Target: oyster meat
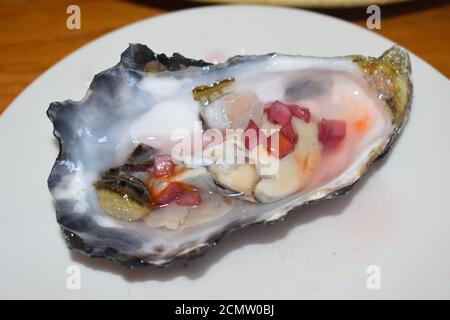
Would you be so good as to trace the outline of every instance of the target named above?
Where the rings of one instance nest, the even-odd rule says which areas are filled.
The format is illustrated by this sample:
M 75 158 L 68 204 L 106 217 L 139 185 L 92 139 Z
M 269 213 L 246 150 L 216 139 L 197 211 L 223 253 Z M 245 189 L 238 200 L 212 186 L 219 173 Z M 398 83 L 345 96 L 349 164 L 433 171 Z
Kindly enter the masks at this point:
M 382 157 L 390 148 L 406 122 L 412 99 L 411 67 L 408 55 L 404 49 L 394 46 L 377 58 L 356 55 L 343 57 L 323 58 L 270 54 L 258 56 L 237 56 L 216 65 L 175 54 L 170 57 L 155 53 L 144 45 L 132 44 L 122 55 L 117 65 L 96 75 L 85 97 L 80 101 L 53 102 L 47 112 L 54 126 L 54 133 L 59 142 L 60 151 L 48 180 L 49 189 L 55 200 L 57 219 L 62 228 L 69 247 L 93 257 L 101 257 L 116 261 L 128 267 L 147 265 L 164 266 L 176 259 L 196 256 L 215 244 L 223 236 L 234 230 L 258 223 L 269 223 L 284 218 L 291 209 L 324 199 L 346 195 L 374 161 Z

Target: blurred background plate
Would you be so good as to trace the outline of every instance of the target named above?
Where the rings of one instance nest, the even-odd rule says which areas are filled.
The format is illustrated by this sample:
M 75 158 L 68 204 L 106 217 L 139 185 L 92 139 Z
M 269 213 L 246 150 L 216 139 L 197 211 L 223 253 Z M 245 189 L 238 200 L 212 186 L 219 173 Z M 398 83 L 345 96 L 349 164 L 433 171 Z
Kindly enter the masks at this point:
M 296 6 L 300 7 L 323 8 L 351 7 L 364 6 L 368 6 L 374 4 L 380 5 L 410 1 L 412 0 L 381 0 L 377 1 L 369 0 L 195 0 L 193 1 L 208 3 L 235 3 L 260 4 L 281 5 Z

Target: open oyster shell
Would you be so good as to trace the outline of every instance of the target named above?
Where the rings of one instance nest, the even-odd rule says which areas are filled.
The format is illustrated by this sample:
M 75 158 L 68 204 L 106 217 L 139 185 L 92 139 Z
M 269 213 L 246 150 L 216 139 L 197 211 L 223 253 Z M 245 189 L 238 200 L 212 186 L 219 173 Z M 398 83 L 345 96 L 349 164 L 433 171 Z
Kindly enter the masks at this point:
M 277 54 L 258 56 L 238 56 L 218 65 L 212 65 L 204 61 L 188 59 L 178 54 L 169 57 L 155 53 L 145 46 L 133 43 L 122 55 L 120 62 L 114 67 L 96 75 L 84 99 L 78 102 L 70 100 L 52 103 L 47 112 L 54 126 L 54 135 L 59 140 L 60 151 L 48 180 L 49 189 L 55 200 L 57 220 L 63 230 L 68 246 L 90 256 L 110 259 L 129 267 L 148 265 L 164 266 L 179 258 L 188 258 L 199 255 L 231 231 L 255 224 L 273 222 L 284 218 L 291 209 L 325 199 L 333 198 L 347 194 L 372 163 L 388 151 L 400 132 L 408 116 L 412 97 L 411 68 L 409 58 L 405 50 L 395 45 L 378 58 L 370 58 L 356 55 L 338 58 L 321 58 L 285 56 Z M 312 189 L 304 192 L 291 194 L 276 201 L 264 203 L 234 200 L 232 205 L 219 208 L 205 208 L 205 212 L 212 211 L 219 212 L 216 217 L 199 224 L 176 230 L 161 228 L 150 228 L 140 221 L 120 221 L 104 214 L 95 192 L 94 183 L 105 170 L 119 166 L 124 163 L 136 146 L 143 118 L 149 120 L 148 113 L 155 102 L 173 98 L 181 82 L 191 90 L 196 86 L 223 79 L 237 78 L 246 72 L 265 71 L 269 65 L 290 70 L 285 61 L 295 61 L 294 70 L 330 70 L 347 71 L 362 81 L 387 111 L 388 127 L 383 133 L 361 150 L 339 175 Z M 157 132 L 159 123 L 175 118 L 172 110 L 162 109 L 156 120 L 148 125 L 154 126 Z M 176 118 L 188 118 L 192 120 L 199 118 L 200 111 L 184 113 L 179 103 Z M 199 177 L 210 177 L 208 171 L 201 168 L 194 172 Z M 314 88 L 310 88 L 302 94 L 314 94 Z M 304 87 L 312 84 L 308 81 L 304 81 Z M 123 135 L 130 132 L 132 126 L 134 134 Z

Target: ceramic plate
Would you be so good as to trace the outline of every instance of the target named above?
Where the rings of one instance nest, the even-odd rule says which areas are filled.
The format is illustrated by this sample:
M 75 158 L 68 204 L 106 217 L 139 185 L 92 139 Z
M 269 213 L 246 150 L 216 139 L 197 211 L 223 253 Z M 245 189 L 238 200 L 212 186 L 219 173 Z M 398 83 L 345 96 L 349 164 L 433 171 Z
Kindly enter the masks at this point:
M 68 99 L 81 99 L 95 74 L 117 63 L 121 52 L 132 42 L 144 43 L 157 52 L 180 52 L 189 57 L 216 60 L 238 54 L 262 54 L 275 51 L 284 53 L 320 56 L 339 56 L 356 53 L 377 56 L 392 45 L 391 41 L 354 25 L 332 18 L 303 10 L 269 7 L 245 6 L 213 6 L 181 11 L 134 23 L 104 36 L 81 48 L 58 63 L 33 82 L 9 107 L 0 117 L 0 204 L 0 298 L 132 298 L 136 299 L 295 298 L 450 298 L 450 203 L 448 199 L 450 172 L 449 126 L 450 116 L 450 87 L 448 79 L 417 57 L 411 55 L 415 90 L 410 120 L 391 154 L 372 168 L 349 196 L 298 210 L 285 221 L 268 227 L 256 227 L 235 232 L 200 258 L 188 264 L 178 263 L 167 269 L 148 268 L 129 270 L 108 261 L 88 258 L 67 249 L 58 226 L 46 181 L 58 151 L 52 132 L 52 126 L 45 113 L 50 102 Z M 374 289 L 372 275 L 380 276 L 381 288 Z M 72 276 L 80 274 L 81 283 L 78 290 Z

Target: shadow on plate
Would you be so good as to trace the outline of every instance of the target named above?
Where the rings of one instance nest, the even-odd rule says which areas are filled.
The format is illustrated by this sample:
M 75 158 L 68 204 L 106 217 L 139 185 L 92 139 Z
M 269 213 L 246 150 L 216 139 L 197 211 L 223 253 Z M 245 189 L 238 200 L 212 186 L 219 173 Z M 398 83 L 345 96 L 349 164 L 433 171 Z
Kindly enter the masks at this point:
M 346 196 L 339 198 L 321 202 L 307 207 L 301 208 L 291 211 L 285 220 L 269 225 L 263 225 L 251 226 L 234 232 L 230 235 L 226 237 L 216 246 L 208 250 L 203 255 L 188 261 L 182 260 L 177 260 L 172 264 L 165 268 L 158 268 L 150 266 L 146 267 L 132 269 L 128 269 L 114 262 L 98 258 L 91 258 L 75 251 L 71 251 L 71 258 L 74 263 L 81 264 L 88 268 L 112 273 L 120 275 L 129 282 L 139 282 L 149 280 L 166 281 L 183 276 L 193 280 L 200 278 L 211 266 L 217 263 L 227 255 L 240 248 L 251 245 L 261 245 L 274 243 L 283 239 L 290 232 L 301 232 L 302 226 L 312 223 L 316 220 L 330 216 L 334 216 L 344 212 L 353 199 L 358 193 L 359 189 L 363 188 L 372 175 L 382 166 L 386 159 L 383 159 L 373 164 L 369 171 L 354 187 L 352 191 Z

